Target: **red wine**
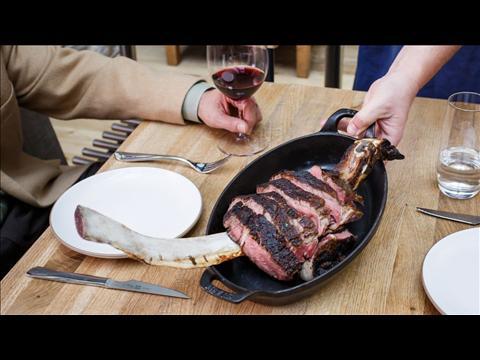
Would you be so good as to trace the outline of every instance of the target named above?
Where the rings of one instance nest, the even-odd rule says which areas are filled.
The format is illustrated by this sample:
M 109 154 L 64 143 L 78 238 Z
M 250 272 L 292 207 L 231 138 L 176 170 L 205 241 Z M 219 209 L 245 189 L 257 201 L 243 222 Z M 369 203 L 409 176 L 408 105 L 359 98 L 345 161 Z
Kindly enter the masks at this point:
M 226 96 L 234 100 L 243 100 L 252 96 L 264 81 L 265 76 L 263 71 L 255 67 L 243 66 L 236 66 L 234 67 L 229 67 L 218 71 L 212 75 L 213 80 L 217 88 Z

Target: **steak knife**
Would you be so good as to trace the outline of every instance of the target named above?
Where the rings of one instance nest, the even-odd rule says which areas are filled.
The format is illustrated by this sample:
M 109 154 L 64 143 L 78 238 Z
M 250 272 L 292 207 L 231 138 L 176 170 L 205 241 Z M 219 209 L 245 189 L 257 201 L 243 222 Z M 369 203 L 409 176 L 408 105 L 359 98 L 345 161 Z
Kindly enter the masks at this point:
M 180 298 L 189 299 L 187 295 L 179 291 L 135 280 L 124 281 L 120 281 L 89 275 L 57 271 L 42 267 L 34 267 L 27 272 L 28 275 L 34 278 L 56 281 L 74 284 L 78 284 L 103 287 L 111 289 L 121 290 L 144 293 Z
M 436 210 L 417 207 L 417 211 L 431 216 L 463 223 L 471 225 L 480 225 L 480 216 L 469 215 L 465 214 L 459 214 L 448 212 Z

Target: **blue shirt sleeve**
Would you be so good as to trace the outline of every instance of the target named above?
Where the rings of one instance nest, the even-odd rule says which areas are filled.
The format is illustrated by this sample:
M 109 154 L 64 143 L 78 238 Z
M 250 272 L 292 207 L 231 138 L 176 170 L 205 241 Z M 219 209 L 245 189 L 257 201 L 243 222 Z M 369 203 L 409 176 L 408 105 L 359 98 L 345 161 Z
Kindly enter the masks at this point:
M 480 46 L 463 46 L 441 70 L 419 91 L 418 96 L 424 97 L 447 99 L 451 94 L 462 91 L 468 91 L 480 93 Z M 389 68 L 403 46 L 360 46 L 359 51 L 356 73 L 353 88 L 355 90 L 367 91 L 373 82 L 387 73 Z

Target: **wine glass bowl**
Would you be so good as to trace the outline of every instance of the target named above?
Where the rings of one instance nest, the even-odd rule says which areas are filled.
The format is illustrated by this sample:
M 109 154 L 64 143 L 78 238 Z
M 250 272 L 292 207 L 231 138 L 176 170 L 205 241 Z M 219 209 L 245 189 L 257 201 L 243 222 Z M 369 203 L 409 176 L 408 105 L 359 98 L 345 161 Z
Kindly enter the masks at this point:
M 268 70 L 268 52 L 265 46 L 243 45 L 217 45 L 213 46 L 207 46 L 207 59 L 209 71 L 213 81 L 218 90 L 229 99 L 229 110 L 231 115 L 244 119 L 243 115 L 246 102 L 260 87 L 264 81 Z M 224 154 L 239 156 L 247 156 L 252 155 L 264 150 L 266 147 L 266 141 L 258 136 L 250 136 L 246 134 L 239 133 L 237 134 L 227 133 L 219 140 L 218 147 Z

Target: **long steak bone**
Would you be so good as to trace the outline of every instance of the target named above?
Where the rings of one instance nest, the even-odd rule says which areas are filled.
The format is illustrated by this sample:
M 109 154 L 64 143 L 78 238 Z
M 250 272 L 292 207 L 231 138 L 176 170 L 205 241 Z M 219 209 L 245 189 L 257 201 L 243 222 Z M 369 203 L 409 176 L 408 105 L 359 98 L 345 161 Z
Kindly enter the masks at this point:
M 225 232 L 206 236 L 177 239 L 165 239 L 146 236 L 132 230 L 116 221 L 89 208 L 78 205 L 75 212 L 75 221 L 77 230 L 82 238 L 96 242 L 109 244 L 126 253 L 128 256 L 152 265 L 158 265 L 182 268 L 189 268 L 204 267 L 218 264 L 237 257 L 243 255 L 239 246 L 229 238 Z

